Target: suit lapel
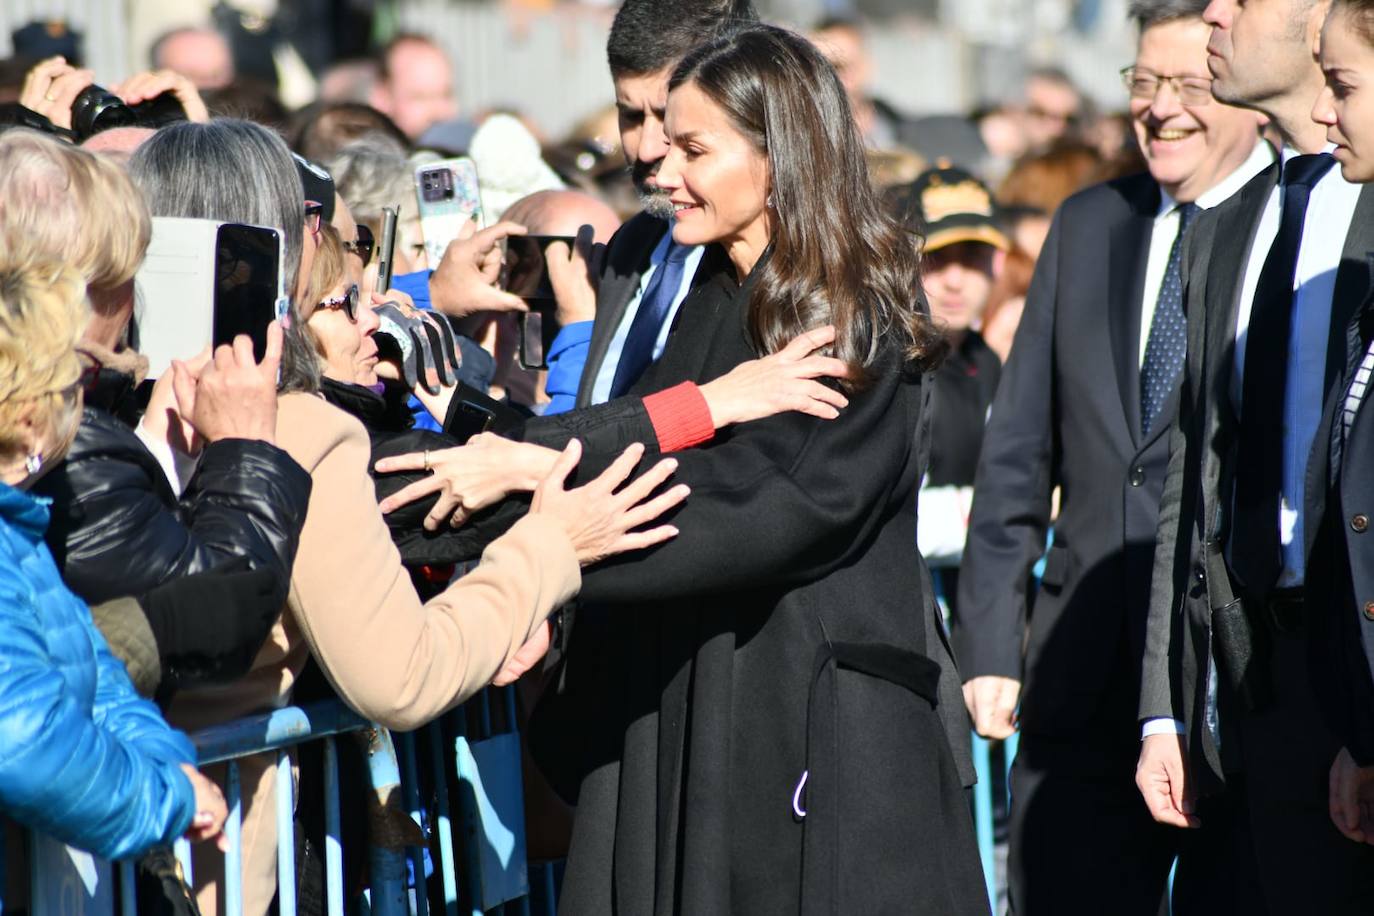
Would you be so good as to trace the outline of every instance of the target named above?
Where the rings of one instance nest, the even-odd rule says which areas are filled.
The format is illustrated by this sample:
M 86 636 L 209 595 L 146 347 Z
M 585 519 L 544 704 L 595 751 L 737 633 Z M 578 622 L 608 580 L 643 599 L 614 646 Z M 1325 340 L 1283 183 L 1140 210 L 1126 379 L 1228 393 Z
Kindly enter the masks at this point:
M 1228 417 L 1233 424 L 1237 418 L 1234 402 L 1229 396 L 1221 396 L 1230 391 L 1229 376 L 1234 370 L 1234 342 L 1244 277 L 1257 230 L 1269 196 L 1277 181 L 1279 173 L 1277 165 L 1272 165 L 1241 189 L 1237 206 L 1228 208 L 1220 214 L 1214 235 L 1214 247 L 1207 270 L 1205 299 L 1206 321 L 1206 350 L 1208 390 L 1215 393 L 1219 417 Z
M 597 310 L 587 357 L 580 380 L 576 403 L 579 408 L 591 404 L 595 382 L 616 332 L 648 266 L 652 253 L 668 228 L 668 222 L 640 213 L 623 226 L 608 246 L 607 263 L 602 273 L 597 299 Z
M 1139 445 L 1141 423 L 1140 408 L 1139 348 L 1142 329 L 1141 317 L 1144 297 L 1150 293 L 1144 287 L 1154 221 L 1160 200 L 1157 186 L 1151 181 L 1147 192 L 1130 197 L 1131 213 L 1126 219 L 1115 224 L 1112 228 L 1109 247 L 1108 298 L 1107 305 L 1109 332 L 1114 359 L 1119 392 L 1132 443 Z

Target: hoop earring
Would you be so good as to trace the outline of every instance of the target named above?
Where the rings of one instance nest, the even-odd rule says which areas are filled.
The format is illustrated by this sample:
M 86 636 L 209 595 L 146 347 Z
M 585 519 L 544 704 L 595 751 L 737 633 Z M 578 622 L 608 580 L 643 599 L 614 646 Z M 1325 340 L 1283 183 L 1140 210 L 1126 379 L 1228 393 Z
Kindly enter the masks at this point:
M 25 467 L 29 476 L 34 476 L 40 471 L 43 465 L 43 457 L 41 453 L 28 455 L 25 461 Z

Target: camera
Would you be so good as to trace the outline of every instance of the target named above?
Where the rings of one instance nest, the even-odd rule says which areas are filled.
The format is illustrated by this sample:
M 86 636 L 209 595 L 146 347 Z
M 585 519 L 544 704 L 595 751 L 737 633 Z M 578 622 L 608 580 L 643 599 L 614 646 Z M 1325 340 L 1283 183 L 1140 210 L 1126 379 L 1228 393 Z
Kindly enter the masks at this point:
M 79 142 L 95 134 L 112 128 L 134 126 L 157 128 L 172 122 L 186 119 L 186 113 L 173 93 L 166 92 L 156 97 L 134 105 L 128 105 L 120 98 L 99 85 L 92 84 L 78 94 L 71 107 L 72 130 Z

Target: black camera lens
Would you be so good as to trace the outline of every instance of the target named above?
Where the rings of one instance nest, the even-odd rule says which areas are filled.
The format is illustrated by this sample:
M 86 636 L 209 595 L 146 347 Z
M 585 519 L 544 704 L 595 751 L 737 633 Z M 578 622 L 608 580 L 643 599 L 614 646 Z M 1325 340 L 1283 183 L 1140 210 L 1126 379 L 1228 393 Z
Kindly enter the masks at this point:
M 81 141 L 99 132 L 118 127 L 131 126 L 137 123 L 137 115 L 117 96 L 100 86 L 93 84 L 84 89 L 73 102 L 71 109 L 72 130 Z

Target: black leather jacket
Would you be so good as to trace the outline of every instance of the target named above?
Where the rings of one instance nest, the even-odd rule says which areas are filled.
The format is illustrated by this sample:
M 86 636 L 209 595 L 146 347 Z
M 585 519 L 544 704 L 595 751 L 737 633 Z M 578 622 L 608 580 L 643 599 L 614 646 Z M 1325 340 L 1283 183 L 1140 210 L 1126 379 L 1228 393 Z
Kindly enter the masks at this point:
M 175 634 L 155 631 L 165 666 L 175 667 L 174 653 L 189 652 L 250 661 L 287 598 L 290 574 L 311 490 L 311 477 L 283 450 L 260 441 L 225 439 L 207 446 L 185 492 L 178 499 L 158 463 L 129 425 L 98 406 L 88 406 L 67 457 L 40 480 L 33 491 L 52 499 L 51 524 L 45 536 L 67 585 L 92 605 L 122 596 L 141 595 L 180 577 L 232 567 L 271 570 L 279 587 L 260 599 L 276 609 L 265 616 L 256 608 L 243 610 L 255 623 L 245 629 L 243 620 L 209 620 L 189 606 Z M 124 403 L 112 404 L 104 376 L 87 403 L 108 404 L 128 416 Z M 223 681 L 243 672 L 202 665 L 202 679 Z

